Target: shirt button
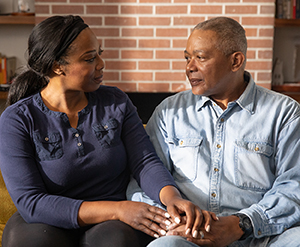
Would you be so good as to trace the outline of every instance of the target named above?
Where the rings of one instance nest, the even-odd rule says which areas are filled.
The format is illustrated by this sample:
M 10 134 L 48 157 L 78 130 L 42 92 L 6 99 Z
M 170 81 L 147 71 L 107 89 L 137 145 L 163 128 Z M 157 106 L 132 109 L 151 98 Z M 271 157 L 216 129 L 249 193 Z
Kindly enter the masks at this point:
M 220 170 L 218 168 L 214 168 L 214 171 L 217 172 Z
M 180 142 L 180 145 L 183 145 L 184 141 L 182 139 Z
M 221 148 L 221 145 L 219 144 L 217 144 L 217 148 Z
M 216 193 L 215 194 L 214 192 L 210 195 L 215 198 L 217 196 Z
M 263 233 L 259 230 L 257 234 L 260 235 Z
M 76 132 L 75 137 L 77 137 L 78 139 L 79 135 L 78 132 L 77 134 Z
M 106 126 L 105 124 L 104 129 L 106 129 L 107 131 L 108 127 L 107 124 Z
M 224 118 L 221 118 L 220 121 L 223 122 L 224 122 Z
M 47 141 L 48 143 L 49 139 L 48 137 L 47 137 L 45 137 L 45 141 Z
M 83 144 L 80 143 L 78 143 L 77 146 L 79 147 Z
M 259 151 L 259 147 L 255 147 L 255 151 Z

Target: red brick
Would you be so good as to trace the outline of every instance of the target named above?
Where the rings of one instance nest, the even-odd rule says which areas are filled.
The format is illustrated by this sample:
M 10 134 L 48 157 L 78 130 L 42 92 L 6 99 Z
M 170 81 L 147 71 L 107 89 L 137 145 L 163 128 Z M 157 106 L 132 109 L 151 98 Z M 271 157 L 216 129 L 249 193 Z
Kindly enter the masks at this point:
M 185 73 L 177 72 L 167 72 L 169 73 L 163 72 L 156 72 L 155 75 L 155 81 L 183 81 L 187 78 L 186 77 Z
M 122 51 L 121 52 L 121 59 L 149 59 L 153 58 L 153 51 L 147 50 L 124 50 Z
M 148 40 L 139 40 L 139 48 L 166 48 L 170 47 L 170 40 L 158 40 L 156 39 L 152 40 L 146 39 Z
M 187 14 L 187 6 L 181 5 L 176 6 L 172 5 L 170 7 L 170 5 L 168 6 L 157 6 L 156 9 L 156 14 Z
M 139 0 L 139 3 L 171 3 L 171 0 Z
M 255 59 L 256 57 L 256 51 L 252 50 L 249 50 L 248 48 L 247 53 L 247 59 Z
M 36 3 L 35 8 L 36 13 L 43 14 L 49 14 L 50 12 L 50 6 L 44 5 L 37 5 Z
M 156 58 L 159 59 L 182 59 L 184 58 L 183 53 L 183 51 L 179 50 L 157 50 L 156 53 Z
M 136 40 L 130 39 L 105 39 L 105 47 L 115 48 L 120 47 L 118 48 L 132 47 L 136 47 Z
M 174 39 L 173 42 L 173 48 L 182 48 L 182 50 L 185 50 L 186 47 L 187 39 L 189 37 L 185 37 L 187 38 L 181 40 L 177 39 Z
M 104 51 L 101 56 L 102 59 L 118 59 L 119 57 L 119 50 L 114 50 L 106 49 L 105 47 Z
M 52 8 L 52 13 L 55 14 L 82 14 L 84 13 L 84 9 L 83 5 L 53 5 Z
M 157 61 L 140 61 L 138 64 L 138 68 L 142 70 L 166 70 L 170 69 L 170 64 L 169 62 Z
M 231 6 L 225 6 L 225 13 L 228 14 L 256 14 L 258 10 L 257 11 L 257 6 L 249 5 L 251 6 L 241 5 L 235 6 L 229 5 Z
M 139 20 L 139 25 L 146 25 L 155 26 L 166 25 L 170 25 L 171 23 L 171 19 L 168 17 L 140 17 Z
M 244 3 L 248 3 L 246 2 L 252 3 L 256 3 L 254 2 L 259 3 L 274 3 L 274 0 L 243 0 Z
M 101 2 L 101 0 L 70 0 L 70 3 L 97 3 Z
M 268 61 L 248 61 L 246 65 L 246 68 L 249 70 L 271 70 L 272 68 L 272 62 L 270 61 L 266 62 Z
M 261 28 L 259 31 L 259 36 L 262 37 L 272 37 L 273 39 L 274 33 L 274 28 Z
M 256 39 L 248 39 L 248 47 L 255 48 L 253 47 L 258 48 L 268 48 L 273 47 L 273 40 L 271 39 L 260 39 L 262 40 Z
M 136 18 L 132 17 L 105 17 L 105 25 L 123 26 L 135 26 L 136 24 Z
M 262 51 L 258 51 L 258 58 L 261 59 L 272 59 L 273 57 L 273 50 L 260 50 Z
M 174 0 L 174 3 L 188 3 L 186 4 L 195 3 L 204 3 L 207 1 L 205 0 Z
M 175 70 L 182 70 L 183 73 L 185 73 L 186 63 L 185 59 L 182 59 L 182 61 L 173 61 L 172 64 L 172 69 Z
M 124 81 L 152 81 L 153 79 L 153 73 L 141 72 L 122 72 L 121 75 L 121 80 Z
M 146 37 L 153 36 L 154 34 L 154 32 L 152 28 L 123 28 L 122 31 L 122 36 L 124 37 L 128 36 L 129 37 L 137 37 L 141 36 L 142 37 Z
M 110 70 L 132 70 L 136 69 L 136 62 L 126 61 L 117 61 L 107 60 L 109 61 L 105 61 L 105 69 Z
M 252 36 L 251 37 L 253 36 L 254 37 L 258 36 L 257 35 L 257 28 L 245 28 L 247 38 L 248 37 Z
M 135 83 L 127 83 L 129 82 L 123 83 L 117 82 L 111 83 L 113 82 L 107 83 L 105 81 L 105 85 L 109 86 L 113 86 L 117 87 L 123 91 L 126 92 L 136 92 L 137 90 L 137 84 Z
M 119 36 L 119 29 L 117 28 L 92 28 L 92 30 L 96 36 L 103 37 L 114 37 Z
M 101 0 L 105 2 L 103 3 L 120 3 L 118 4 L 123 3 L 135 3 L 138 1 L 134 0 Z
M 104 81 L 118 81 L 120 80 L 119 75 L 119 73 L 117 72 L 108 72 L 104 70 L 104 72 L 103 77 Z
M 97 26 L 102 25 L 102 17 L 98 16 L 100 17 L 94 17 L 82 16 L 83 20 L 90 26 Z
M 203 17 L 185 17 L 181 16 L 183 17 L 174 17 L 174 25 L 191 25 L 189 26 L 193 27 L 199 23 L 205 20 L 205 18 Z
M 268 5 L 269 6 L 261 6 L 260 9 L 260 13 L 263 14 L 275 14 L 275 7 L 273 4 L 272 6 Z
M 121 6 L 121 14 L 152 14 L 153 12 L 153 7 L 151 6 L 129 6 L 125 5 L 127 6 Z
M 51 3 L 67 3 L 67 0 L 35 0 L 35 4 L 42 3 L 46 3 L 44 2 Z
M 241 24 L 244 25 L 255 25 L 259 26 L 266 25 L 274 25 L 274 17 L 262 17 L 256 16 L 258 17 L 242 17 L 242 21 Z
M 87 14 L 118 14 L 118 6 L 99 5 L 88 5 L 87 4 L 86 9 Z
M 170 87 L 169 83 L 138 83 L 138 91 L 141 92 L 168 92 Z
M 271 83 L 272 77 L 272 73 L 270 72 L 258 72 L 257 77 L 258 81 L 270 81 Z
M 159 37 L 187 37 L 188 33 L 187 29 L 177 29 L 179 28 L 173 29 L 169 28 L 163 29 L 157 28 L 156 32 L 156 36 Z
M 236 2 L 240 2 L 240 0 L 208 0 L 208 3 L 228 3 L 228 2 L 232 3 Z
M 220 5 L 205 5 L 197 6 L 199 5 L 195 5 L 191 6 L 191 13 L 194 14 L 222 14 L 222 6 Z

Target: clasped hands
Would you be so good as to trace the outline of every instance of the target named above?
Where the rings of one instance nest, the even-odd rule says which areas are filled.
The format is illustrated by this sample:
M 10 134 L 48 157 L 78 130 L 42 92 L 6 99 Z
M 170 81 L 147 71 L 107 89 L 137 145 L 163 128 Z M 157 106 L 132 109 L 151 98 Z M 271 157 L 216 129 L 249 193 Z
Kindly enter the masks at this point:
M 235 216 L 217 217 L 214 213 L 204 210 L 202 210 L 189 201 L 182 199 L 178 199 L 175 203 L 167 206 L 167 212 L 160 208 L 139 202 L 127 202 L 126 207 L 130 205 L 130 209 L 126 210 L 121 220 L 130 225 L 134 228 L 144 232 L 156 238 L 167 235 L 174 235 L 181 236 L 194 243 L 200 246 L 220 247 L 228 245 L 237 240 L 242 236 L 243 232 L 239 227 L 239 219 Z

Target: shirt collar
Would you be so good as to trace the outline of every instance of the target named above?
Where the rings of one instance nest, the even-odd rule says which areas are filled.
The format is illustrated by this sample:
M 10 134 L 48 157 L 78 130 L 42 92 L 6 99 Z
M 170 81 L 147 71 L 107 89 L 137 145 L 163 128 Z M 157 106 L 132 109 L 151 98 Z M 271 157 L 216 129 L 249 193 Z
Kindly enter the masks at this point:
M 242 94 L 235 102 L 243 109 L 247 110 L 250 114 L 254 114 L 254 109 L 255 89 L 255 83 L 250 73 L 246 71 L 244 73 L 244 82 L 248 84 L 246 88 Z M 205 106 L 207 102 L 209 102 L 213 103 L 211 99 L 207 96 L 193 95 L 200 98 L 197 101 L 197 107 L 198 111 L 203 107 Z

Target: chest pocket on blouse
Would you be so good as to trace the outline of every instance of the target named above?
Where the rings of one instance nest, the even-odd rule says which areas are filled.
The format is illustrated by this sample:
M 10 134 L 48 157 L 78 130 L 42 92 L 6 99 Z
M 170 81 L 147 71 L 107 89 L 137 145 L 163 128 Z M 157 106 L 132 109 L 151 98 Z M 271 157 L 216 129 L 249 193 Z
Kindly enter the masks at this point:
M 119 124 L 117 120 L 115 119 L 111 119 L 106 122 L 107 123 L 102 123 L 97 125 L 93 125 L 92 127 L 95 134 L 99 142 L 102 146 L 106 148 L 110 147 L 115 146 L 120 143 L 121 139 L 120 138 L 120 132 L 118 128 Z
M 34 133 L 33 137 L 36 148 L 38 158 L 42 161 L 59 159 L 63 156 L 62 139 L 61 135 L 58 133 L 47 133 L 49 134 Z
M 171 159 L 173 160 L 173 176 L 175 180 L 182 182 L 190 182 L 194 181 L 197 177 L 198 167 L 198 160 L 200 146 L 202 142 L 202 139 L 186 138 L 180 139 L 174 138 L 172 139 L 168 139 L 168 143 L 170 152 Z
M 235 168 L 234 173 L 235 179 L 235 183 L 238 187 L 246 189 L 250 189 L 263 192 L 271 188 L 275 177 L 271 167 L 270 159 L 274 151 L 273 147 L 266 142 L 248 141 L 236 141 L 235 146 Z

